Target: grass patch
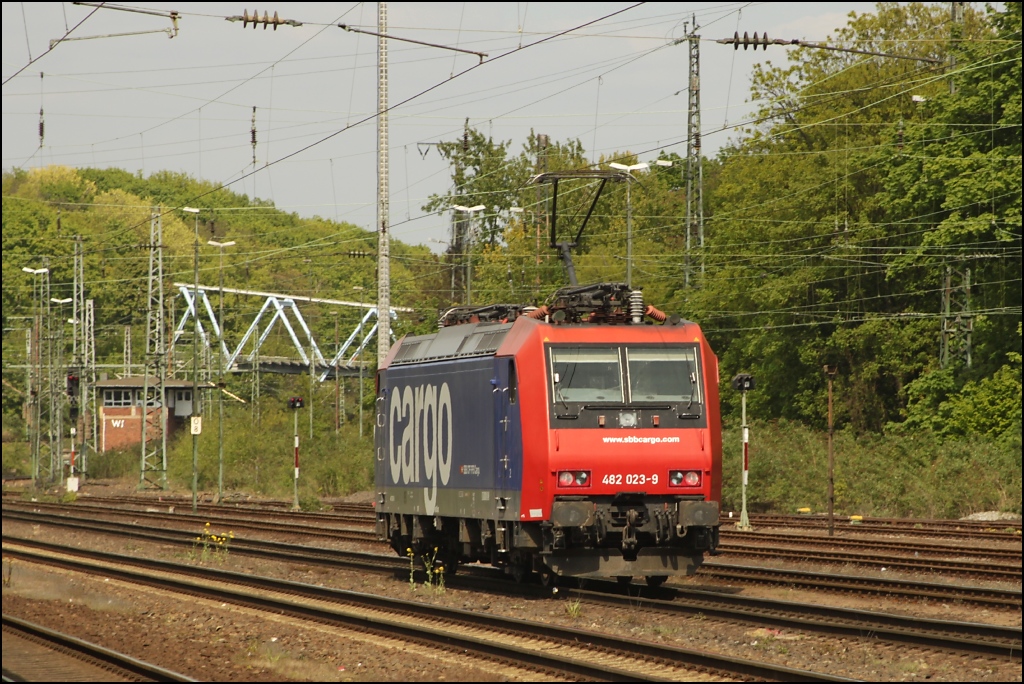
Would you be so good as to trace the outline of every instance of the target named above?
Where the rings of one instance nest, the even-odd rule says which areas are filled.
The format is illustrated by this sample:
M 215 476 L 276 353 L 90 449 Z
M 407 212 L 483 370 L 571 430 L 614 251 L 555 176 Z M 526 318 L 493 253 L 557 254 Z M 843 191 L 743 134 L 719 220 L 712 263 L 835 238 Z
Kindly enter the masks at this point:
M 985 509 L 1021 513 L 1021 440 L 971 439 L 943 439 L 931 433 L 858 436 L 846 429 L 835 434 L 835 504 L 837 513 L 875 516 L 957 518 Z M 748 505 L 752 511 L 794 512 L 800 507 L 810 507 L 816 513 L 826 510 L 828 474 L 827 435 L 796 423 L 784 422 L 751 425 Z M 723 431 L 723 508 L 739 509 L 741 488 L 741 433 L 737 428 Z

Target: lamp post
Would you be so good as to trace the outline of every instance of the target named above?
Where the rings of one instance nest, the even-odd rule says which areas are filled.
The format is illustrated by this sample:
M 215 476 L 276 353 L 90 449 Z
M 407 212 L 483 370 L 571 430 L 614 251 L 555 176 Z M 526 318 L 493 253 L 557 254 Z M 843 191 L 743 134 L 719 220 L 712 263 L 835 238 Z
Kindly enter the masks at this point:
M 224 370 L 223 364 L 224 350 L 224 321 L 223 310 L 224 290 L 223 269 L 224 249 L 236 245 L 235 241 L 220 242 L 213 240 L 208 240 L 207 244 L 219 248 L 219 309 L 218 318 L 219 340 L 221 348 L 218 352 L 218 482 L 217 504 L 222 503 L 223 495 L 224 453 L 224 430 L 223 426 L 224 420 L 223 408 L 224 382 L 223 374 Z
M 834 535 L 834 447 L 833 440 L 834 434 L 833 411 L 833 381 L 837 371 L 837 366 L 824 365 L 823 370 L 828 379 L 828 462 L 828 532 L 830 537 Z
M 608 164 L 613 168 L 620 170 L 625 171 L 628 177 L 627 188 L 627 244 L 626 267 L 626 284 L 632 287 L 632 223 L 631 200 L 631 187 L 636 178 L 632 175 L 632 171 L 645 169 L 649 168 L 649 164 L 643 162 L 631 165 L 625 165 L 615 162 Z
M 201 433 L 201 418 L 198 413 L 198 363 L 199 312 L 198 308 L 199 286 L 199 267 L 198 263 L 199 249 L 198 216 L 201 211 L 197 208 L 183 207 L 183 211 L 195 215 L 194 266 L 194 286 L 192 302 L 193 312 L 193 375 L 192 398 L 192 412 L 190 418 L 190 430 L 192 437 L 192 512 L 196 514 L 198 506 L 198 438 Z
M 454 304 L 455 284 L 455 263 L 450 261 L 449 263 L 450 281 L 450 299 L 453 305 Z M 428 241 L 446 246 L 450 259 L 453 255 L 453 250 L 452 246 L 449 242 L 433 238 L 429 238 Z
M 63 454 L 63 410 L 59 402 L 55 402 L 57 427 L 56 431 L 57 455 L 56 463 L 51 465 L 59 472 L 58 484 L 62 486 L 64 481 Z M 74 320 L 64 318 L 63 311 L 63 306 L 73 302 L 73 298 L 59 298 L 51 297 L 50 302 L 59 305 L 59 318 L 60 322 L 57 366 L 64 373 L 64 325 L 67 320 Z M 51 438 L 51 455 L 52 453 L 52 436 Z M 54 416 L 50 416 L 53 421 Z
M 452 205 L 454 210 L 469 214 L 470 227 L 467 235 L 466 244 L 467 263 L 466 276 L 466 305 L 472 305 L 472 236 L 473 232 L 472 217 L 473 213 L 483 210 L 485 206 L 481 204 L 473 207 L 467 207 L 460 205 Z
M 742 497 L 740 523 L 735 528 L 741 531 L 751 531 L 751 527 L 747 511 L 747 492 L 749 465 L 749 431 L 746 418 L 746 392 L 755 388 L 755 379 L 751 374 L 739 373 L 732 380 L 732 387 L 741 392 L 742 466 Z
M 333 369 L 335 378 L 335 434 L 337 435 L 340 431 L 340 379 L 338 371 L 338 361 L 336 357 Z M 339 325 L 339 312 L 333 309 L 329 314 L 334 318 L 335 338 L 335 349 L 340 348 Z
M 38 388 L 41 383 L 41 369 L 35 373 L 36 385 L 30 392 L 30 400 L 33 405 L 31 409 L 31 419 L 34 426 L 32 437 L 32 481 L 38 485 L 40 465 L 40 461 L 41 421 Z M 41 338 L 41 326 L 42 294 L 43 290 L 42 279 L 33 277 L 33 298 L 36 303 L 36 312 L 33 322 L 33 335 L 34 339 L 32 353 L 34 358 L 39 358 L 41 367 L 41 357 L 39 349 L 39 342 Z M 35 269 L 26 266 L 21 269 L 32 276 L 42 276 L 50 271 L 47 267 Z M 37 365 L 32 358 L 29 365 L 35 370 Z
M 363 420 L 363 370 L 363 359 L 360 354 L 359 361 L 359 437 L 362 438 L 364 433 Z M 362 317 L 363 299 L 363 292 L 364 288 L 361 286 L 353 286 L 353 290 L 359 292 L 359 305 L 360 314 Z M 360 349 L 359 354 L 363 351 Z

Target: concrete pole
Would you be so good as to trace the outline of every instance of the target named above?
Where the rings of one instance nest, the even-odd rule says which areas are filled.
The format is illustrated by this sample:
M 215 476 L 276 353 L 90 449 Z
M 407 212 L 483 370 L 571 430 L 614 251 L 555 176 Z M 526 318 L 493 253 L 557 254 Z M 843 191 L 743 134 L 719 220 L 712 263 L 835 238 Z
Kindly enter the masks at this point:
M 830 537 L 834 535 L 834 444 L 833 393 L 833 379 L 836 373 L 836 368 L 825 365 L 824 370 L 828 378 L 828 533 Z
M 224 247 L 222 244 L 219 249 L 219 302 L 218 325 L 220 332 L 221 349 L 217 349 L 218 363 L 218 484 L 217 504 L 222 503 L 223 495 L 224 467 L 224 364 L 223 354 L 224 322 L 223 310 L 224 296 L 224 284 L 223 267 Z
M 338 371 L 338 364 L 336 360 L 334 365 L 335 379 L 335 433 L 338 434 L 340 430 L 340 379 Z M 338 315 L 337 311 L 334 311 L 335 317 L 335 349 L 339 348 L 340 344 Z
M 194 287 L 192 300 L 193 312 L 193 344 L 192 354 L 193 370 L 191 423 L 190 430 L 192 434 L 192 512 L 196 514 L 198 506 L 198 444 L 199 432 L 196 427 L 199 403 L 198 386 L 199 362 L 198 341 L 199 335 L 199 253 L 198 215 L 199 210 L 195 208 L 192 212 L 195 216 L 194 261 Z

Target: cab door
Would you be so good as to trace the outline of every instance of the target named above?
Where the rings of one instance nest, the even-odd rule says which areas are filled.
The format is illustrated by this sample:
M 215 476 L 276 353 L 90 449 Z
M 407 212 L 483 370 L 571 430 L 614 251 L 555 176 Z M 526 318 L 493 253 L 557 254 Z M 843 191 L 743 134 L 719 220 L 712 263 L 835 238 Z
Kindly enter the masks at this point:
M 495 376 L 492 382 L 492 391 L 494 410 L 494 437 L 495 483 L 498 490 L 499 504 L 499 515 L 503 512 L 514 488 L 513 483 L 515 464 L 512 406 L 515 400 L 515 379 L 513 361 L 507 358 L 495 358 Z
M 495 377 L 492 382 L 495 408 L 495 482 L 499 490 L 498 496 L 506 503 L 512 500 L 519 492 L 518 482 L 522 475 L 522 440 L 519 430 L 518 390 L 514 358 L 495 358 Z

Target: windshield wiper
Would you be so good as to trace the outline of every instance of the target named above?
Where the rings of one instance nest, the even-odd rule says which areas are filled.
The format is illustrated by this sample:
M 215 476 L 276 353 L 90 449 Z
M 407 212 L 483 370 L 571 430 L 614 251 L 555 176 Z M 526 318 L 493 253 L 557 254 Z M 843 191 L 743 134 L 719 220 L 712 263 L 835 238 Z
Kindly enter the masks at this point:
M 562 404 L 565 408 L 568 412 L 569 408 L 567 401 L 565 400 L 560 387 L 556 387 L 556 397 Z

